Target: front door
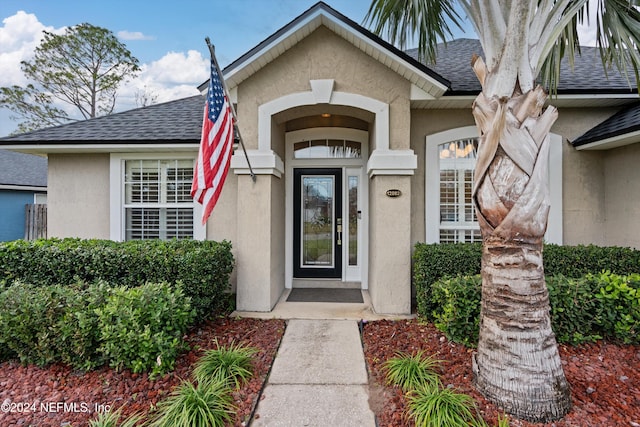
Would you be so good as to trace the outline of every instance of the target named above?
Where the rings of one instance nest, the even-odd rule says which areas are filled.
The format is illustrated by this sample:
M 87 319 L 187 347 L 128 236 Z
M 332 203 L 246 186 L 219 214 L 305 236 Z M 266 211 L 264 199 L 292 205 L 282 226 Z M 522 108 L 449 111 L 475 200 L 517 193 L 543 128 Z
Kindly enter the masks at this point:
M 319 278 L 342 279 L 343 241 L 342 192 L 342 169 L 296 168 L 294 172 L 294 243 L 293 247 L 294 263 L 294 278 Z

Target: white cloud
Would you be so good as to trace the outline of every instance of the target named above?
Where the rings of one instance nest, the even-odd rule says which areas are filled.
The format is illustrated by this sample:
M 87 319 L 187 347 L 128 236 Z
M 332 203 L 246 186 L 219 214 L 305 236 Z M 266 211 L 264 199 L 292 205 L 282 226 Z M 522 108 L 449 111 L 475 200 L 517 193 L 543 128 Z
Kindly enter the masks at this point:
M 198 94 L 197 87 L 209 77 L 209 60 L 205 58 L 196 50 L 186 52 L 169 52 L 157 61 L 141 65 L 141 71 L 136 79 L 121 86 L 118 94 L 117 111 L 136 108 L 136 94 L 145 93 L 155 98 L 156 103 L 165 102 Z M 20 61 L 32 59 L 36 48 L 42 40 L 44 30 L 58 34 L 64 33 L 65 27 L 57 29 L 41 23 L 35 15 L 21 11 L 4 19 L 0 28 L 0 86 L 21 85 L 27 84 L 20 67 Z M 0 112 L 0 136 L 7 134 L 15 128 L 17 124 L 8 120 L 9 111 L 3 108 Z M 140 33 L 123 31 L 117 34 L 123 39 L 152 39 Z
M 0 29 L 0 86 L 19 85 L 27 84 L 20 67 L 20 62 L 24 60 L 30 60 L 33 56 L 35 49 L 40 43 L 43 37 L 43 31 L 47 31 L 57 33 L 62 33 L 64 28 L 58 29 L 42 24 L 34 14 L 29 14 L 23 11 L 19 11 L 15 14 L 2 20 L 3 25 Z
M 592 1 L 587 3 L 588 4 L 589 12 L 588 14 L 589 18 L 585 15 L 583 23 L 578 25 L 577 29 L 580 45 L 585 46 L 596 46 L 597 34 L 597 22 L 598 2 Z
M 155 38 L 156 37 L 144 35 L 142 32 L 132 32 L 124 30 L 125 31 L 120 31 L 117 33 L 117 37 L 123 40 L 154 40 Z
M 195 95 L 199 93 L 196 87 L 207 80 L 209 71 L 209 60 L 204 58 L 198 51 L 192 50 L 185 54 L 181 52 L 170 52 L 157 61 L 147 64 L 142 64 L 139 76 L 121 87 L 118 98 L 118 111 L 137 107 L 135 101 L 137 93 L 145 92 L 155 98 L 158 103 Z

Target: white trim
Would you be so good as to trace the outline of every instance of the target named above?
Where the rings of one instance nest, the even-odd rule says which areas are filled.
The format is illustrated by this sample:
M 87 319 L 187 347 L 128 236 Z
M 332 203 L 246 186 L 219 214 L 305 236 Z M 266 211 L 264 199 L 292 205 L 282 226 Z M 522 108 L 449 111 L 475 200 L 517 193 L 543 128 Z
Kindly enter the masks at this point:
M 160 142 L 156 143 L 143 144 L 134 142 L 130 143 L 122 142 L 124 143 L 79 143 L 75 144 L 65 143 L 58 144 L 54 143 L 38 144 L 10 145 L 3 145 L 1 148 L 18 152 L 34 154 L 63 153 L 124 153 L 178 153 L 197 152 L 199 148 L 199 143 L 175 143 L 165 144 Z
M 440 222 L 438 145 L 448 142 L 463 139 L 478 137 L 478 129 L 474 126 L 465 126 L 425 136 L 425 243 L 439 243 L 439 226 Z M 551 133 L 549 160 L 550 208 L 547 230 L 545 236 L 545 242 L 549 243 L 562 244 L 563 240 L 563 220 L 562 216 L 563 208 L 562 179 L 562 136 Z
M 412 149 L 402 150 L 380 150 L 376 149 L 372 154 L 367 164 L 367 170 L 370 177 L 377 175 L 413 175 L 417 165 L 417 157 Z
M 8 184 L 0 184 L 0 190 L 22 191 L 47 193 L 47 187 L 29 186 L 16 185 Z
M 247 150 L 247 155 L 253 171 L 257 175 L 273 175 L 280 178 L 284 172 L 284 164 L 281 158 L 276 153 L 271 150 L 266 151 L 254 150 Z M 247 160 L 242 151 L 236 151 L 231 159 L 231 165 L 230 167 L 236 175 L 249 175 L 251 172 Z
M 606 150 L 623 146 L 629 145 L 640 142 L 640 130 L 636 131 L 592 142 L 587 144 L 576 146 L 576 150 Z
M 375 114 L 375 135 L 376 141 L 375 145 L 376 149 L 385 150 L 389 150 L 389 105 L 375 99 L 358 94 L 334 91 L 330 94 L 328 104 L 332 105 L 349 106 L 359 108 L 371 112 Z M 265 103 L 258 107 L 258 150 L 262 152 L 269 152 L 271 149 L 271 117 L 279 112 L 296 107 L 314 105 L 318 104 L 314 92 L 311 90 L 304 92 L 300 92 L 289 94 Z M 310 86 L 315 85 L 314 81 L 310 81 Z
M 167 159 L 172 160 L 189 159 L 195 161 L 194 153 L 182 152 L 184 153 L 111 153 L 110 158 L 110 174 L 109 178 L 110 198 L 110 239 L 116 241 L 124 241 L 124 211 L 123 207 L 124 203 L 124 172 L 124 165 L 126 160 L 162 160 Z M 206 240 L 206 226 L 201 223 L 202 211 L 202 206 L 194 201 L 193 205 L 194 211 L 194 234 L 193 238 L 196 240 Z

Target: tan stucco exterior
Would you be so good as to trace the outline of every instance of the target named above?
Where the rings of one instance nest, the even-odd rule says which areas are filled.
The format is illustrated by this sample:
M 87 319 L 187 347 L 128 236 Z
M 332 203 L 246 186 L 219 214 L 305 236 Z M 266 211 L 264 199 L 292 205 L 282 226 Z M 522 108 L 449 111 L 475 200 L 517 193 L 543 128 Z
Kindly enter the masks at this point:
M 69 237 L 109 239 L 109 154 L 49 154 L 48 159 L 48 195 L 47 232 L 49 237 Z
M 640 248 L 640 197 L 637 197 L 640 193 L 640 144 L 633 145 L 617 148 L 603 153 L 605 192 L 604 200 L 606 224 L 605 229 L 605 245 Z
M 267 61 L 261 62 L 232 89 L 237 101 L 238 125 L 249 155 L 258 165 L 255 183 L 248 174 L 242 150 L 237 150 L 221 196 L 207 224 L 206 239 L 231 241 L 236 264 L 232 280 L 237 296 L 237 309 L 244 311 L 271 311 L 287 287 L 295 285 L 291 271 L 293 167 L 298 167 L 287 141 L 292 132 L 337 127 L 367 132 L 363 160 L 340 163 L 336 159 L 326 160 L 331 168 L 362 168 L 363 189 L 366 193 L 363 206 L 364 246 L 360 287 L 369 291 L 374 310 L 379 313 L 407 314 L 411 312 L 411 256 L 415 243 L 424 241 L 430 225 L 426 208 L 434 194 L 428 183 L 427 137 L 475 126 L 470 108 L 411 107 L 416 85 L 408 80 L 410 72 L 393 68 L 373 53 L 367 53 L 326 26 L 321 25 Z M 616 108 L 563 108 L 551 131 L 561 157 L 560 172 L 549 185 L 561 188 L 560 238 L 564 244 L 620 245 L 640 248 L 640 199 L 637 195 L 640 181 L 640 143 L 607 150 L 578 150 L 569 143 L 614 113 Z M 56 237 L 108 238 L 115 235 L 109 225 L 115 202 L 109 198 L 110 182 L 115 182 L 109 153 L 101 154 L 49 154 L 49 236 Z M 303 167 L 324 167 L 322 161 L 313 161 Z M 394 197 L 389 197 L 387 190 L 399 190 Z M 320 118 L 323 113 L 330 113 L 332 118 Z

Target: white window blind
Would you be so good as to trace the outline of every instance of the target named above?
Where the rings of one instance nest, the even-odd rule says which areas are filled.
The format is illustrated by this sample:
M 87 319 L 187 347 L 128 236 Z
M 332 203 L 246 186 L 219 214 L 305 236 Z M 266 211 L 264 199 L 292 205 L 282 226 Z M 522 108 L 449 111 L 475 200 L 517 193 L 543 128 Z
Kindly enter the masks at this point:
M 193 176 L 193 160 L 143 160 L 125 160 L 124 193 L 125 240 L 152 239 L 193 238 L 194 230 L 194 206 L 190 193 L 191 183 Z
M 440 197 L 440 243 L 469 242 L 480 241 L 481 237 L 472 198 L 473 174 L 476 160 L 478 143 L 476 138 L 470 138 L 445 143 L 438 145 L 440 177 L 439 183 Z

